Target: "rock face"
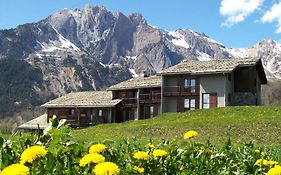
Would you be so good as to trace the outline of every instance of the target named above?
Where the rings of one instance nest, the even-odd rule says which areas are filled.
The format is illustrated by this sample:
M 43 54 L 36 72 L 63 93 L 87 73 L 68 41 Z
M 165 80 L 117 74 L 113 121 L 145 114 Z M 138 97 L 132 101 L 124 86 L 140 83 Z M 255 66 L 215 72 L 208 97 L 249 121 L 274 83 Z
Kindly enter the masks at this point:
M 119 12 L 113 13 L 102 7 L 85 6 L 85 9 L 75 9 L 70 11 L 66 9 L 61 10 L 51 15 L 47 18 L 36 23 L 21 25 L 14 29 L 4 30 L 0 30 L 0 60 L 20 60 L 29 64 L 32 68 L 36 69 L 36 73 L 41 75 L 41 80 L 31 86 L 35 96 L 39 97 L 45 101 L 52 97 L 61 95 L 71 91 L 94 90 L 103 89 L 109 86 L 147 71 L 153 74 L 178 63 L 184 60 L 197 60 L 202 61 L 212 59 L 227 59 L 231 57 L 257 57 L 262 58 L 269 77 L 276 78 L 280 78 L 281 50 L 281 45 L 271 40 L 264 40 L 250 48 L 240 49 L 227 48 L 223 45 L 209 38 L 204 34 L 188 30 L 181 29 L 170 32 L 149 25 L 144 18 L 140 14 L 134 13 L 126 16 Z M 27 103 L 21 107 L 31 105 L 38 105 L 38 103 Z M 20 98 L 16 101 L 22 104 Z

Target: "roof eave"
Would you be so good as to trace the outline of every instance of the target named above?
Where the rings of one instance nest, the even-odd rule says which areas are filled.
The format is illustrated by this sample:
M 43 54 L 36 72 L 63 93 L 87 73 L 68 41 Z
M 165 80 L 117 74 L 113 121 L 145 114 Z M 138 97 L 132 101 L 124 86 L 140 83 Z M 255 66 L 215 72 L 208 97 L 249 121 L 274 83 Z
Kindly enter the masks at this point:
M 115 88 L 108 88 L 108 91 L 121 90 L 130 90 L 142 88 L 150 88 L 161 87 L 161 84 L 157 85 L 147 86 L 141 86 L 129 87 Z
M 200 72 L 188 72 L 189 75 L 204 75 L 219 74 L 226 73 L 230 73 L 234 70 L 232 69 L 233 70 L 221 71 L 211 71 L 207 72 L 207 71 L 202 72 L 204 71 Z M 183 75 L 188 73 L 180 72 L 172 72 L 163 74 L 161 75 Z
M 113 105 L 56 105 L 58 104 L 46 105 L 45 105 L 41 107 L 50 108 L 79 108 L 77 107 L 82 108 L 109 108 L 114 107 L 121 102 L 121 101 Z
M 36 125 L 37 126 L 33 125 L 29 125 L 31 126 L 25 125 L 19 125 L 21 126 L 17 127 L 17 129 L 38 129 L 38 126 Z M 42 125 L 44 126 L 40 125 L 39 124 L 39 129 L 45 129 L 47 127 L 49 126 Z

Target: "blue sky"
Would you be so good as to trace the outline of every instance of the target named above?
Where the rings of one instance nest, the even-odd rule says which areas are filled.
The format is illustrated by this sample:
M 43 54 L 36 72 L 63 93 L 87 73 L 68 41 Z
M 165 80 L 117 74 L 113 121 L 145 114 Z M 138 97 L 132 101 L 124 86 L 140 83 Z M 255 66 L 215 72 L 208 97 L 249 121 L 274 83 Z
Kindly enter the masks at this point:
M 136 12 L 141 13 L 146 19 L 148 23 L 167 30 L 184 29 L 191 29 L 198 32 L 204 33 L 210 37 L 222 43 L 228 47 L 250 47 L 257 42 L 267 38 L 271 38 L 281 43 L 281 0 L 171 0 L 95 0 L 47 0 L 43 1 L 35 0 L 0 0 L 0 29 L 14 28 L 18 25 L 31 22 L 36 22 L 63 8 L 67 8 L 71 10 L 75 8 L 82 8 L 87 4 L 103 6 L 114 12 L 119 11 L 125 14 Z

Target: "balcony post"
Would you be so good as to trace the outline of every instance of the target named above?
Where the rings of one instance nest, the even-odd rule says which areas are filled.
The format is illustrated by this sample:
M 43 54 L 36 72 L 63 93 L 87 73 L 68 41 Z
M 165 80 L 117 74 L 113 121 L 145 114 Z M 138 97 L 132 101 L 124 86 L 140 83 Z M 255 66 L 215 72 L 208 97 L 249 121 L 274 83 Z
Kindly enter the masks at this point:
M 77 124 L 80 125 L 80 109 L 77 107 L 76 106 L 77 112 L 78 117 L 77 115 L 78 119 Z
M 163 112 L 163 103 L 164 89 L 164 82 L 163 84 L 164 80 L 163 81 L 164 78 L 162 74 L 161 76 L 161 83 L 160 98 L 160 114 L 164 113 Z
M 141 100 L 139 98 L 140 94 L 140 90 L 138 87 L 137 98 L 137 120 L 139 120 L 140 106 L 139 100 Z

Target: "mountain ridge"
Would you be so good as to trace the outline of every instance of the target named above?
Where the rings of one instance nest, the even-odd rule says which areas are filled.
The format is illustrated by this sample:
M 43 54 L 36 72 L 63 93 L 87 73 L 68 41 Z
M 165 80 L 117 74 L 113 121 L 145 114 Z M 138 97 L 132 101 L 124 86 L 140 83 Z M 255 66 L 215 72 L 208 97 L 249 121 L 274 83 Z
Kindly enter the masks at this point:
M 56 96 L 60 96 L 71 91 L 80 91 L 104 89 L 109 86 L 138 75 L 144 72 L 149 72 L 153 74 L 182 61 L 197 60 L 201 61 L 213 59 L 229 59 L 233 57 L 241 58 L 252 57 L 262 58 L 268 78 L 281 78 L 281 44 L 271 40 L 264 40 L 249 48 L 228 48 L 222 44 L 210 38 L 206 35 L 189 29 L 180 29 L 173 31 L 168 31 L 148 24 L 142 15 L 137 13 L 133 13 L 126 16 L 120 12 L 113 13 L 104 7 L 86 5 L 83 9 L 77 9 L 71 10 L 63 9 L 52 14 L 39 22 L 20 25 L 14 29 L 0 30 L 0 60 L 9 60 L 11 59 L 22 60 L 27 63 L 33 68 L 39 71 L 42 76 L 40 83 L 36 83 L 32 82 L 31 91 L 34 92 L 33 96 L 45 101 Z M 39 105 L 39 102 L 34 103 L 28 102 L 25 104 L 20 102 L 22 108 Z

